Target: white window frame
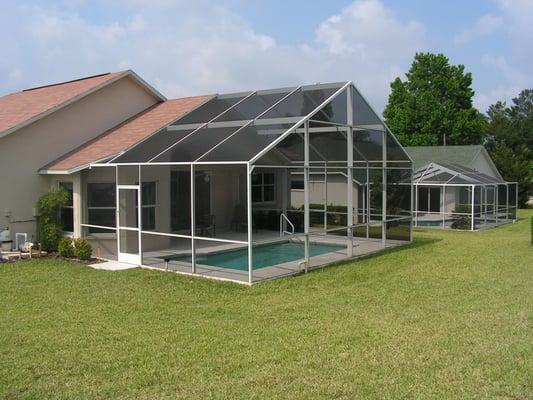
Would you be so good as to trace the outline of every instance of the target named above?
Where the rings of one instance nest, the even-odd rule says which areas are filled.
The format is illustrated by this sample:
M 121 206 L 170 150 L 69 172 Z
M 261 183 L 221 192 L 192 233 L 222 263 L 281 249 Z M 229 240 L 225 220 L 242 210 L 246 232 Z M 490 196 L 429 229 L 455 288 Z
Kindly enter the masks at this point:
M 103 206 L 105 207 L 97 206 L 89 206 L 88 201 L 89 185 L 98 184 L 108 184 L 114 186 L 114 191 L 116 194 L 116 188 L 117 186 L 115 182 L 86 182 L 86 194 L 87 208 L 86 206 L 87 214 L 87 221 L 89 224 L 89 214 L 90 210 L 113 210 L 115 217 L 115 224 L 116 222 L 116 209 L 117 211 L 116 205 L 112 206 Z M 116 235 L 116 226 L 110 227 L 101 227 L 109 230 L 109 232 L 90 232 L 89 235 L 94 236 L 100 238 L 114 238 Z
M 253 204 L 258 205 L 270 205 L 276 203 L 277 195 L 276 185 L 277 181 L 277 177 L 275 172 L 257 172 L 252 174 L 254 175 L 261 176 L 261 183 L 252 183 L 252 194 L 254 187 L 261 187 L 261 201 L 252 201 Z M 265 191 L 265 187 L 273 187 L 273 200 L 264 201 Z M 274 176 L 274 180 L 272 184 L 265 184 L 264 176 L 268 174 Z
M 71 205 L 67 206 L 63 206 L 62 209 L 71 209 L 72 215 L 73 226 L 73 230 L 71 231 L 61 231 L 67 236 L 73 236 L 74 234 L 74 201 L 73 197 L 74 193 L 74 181 L 62 180 L 61 181 L 57 181 L 57 185 L 58 189 L 62 187 L 62 184 L 70 184 L 72 187 L 72 196 L 71 201 L 72 201 Z

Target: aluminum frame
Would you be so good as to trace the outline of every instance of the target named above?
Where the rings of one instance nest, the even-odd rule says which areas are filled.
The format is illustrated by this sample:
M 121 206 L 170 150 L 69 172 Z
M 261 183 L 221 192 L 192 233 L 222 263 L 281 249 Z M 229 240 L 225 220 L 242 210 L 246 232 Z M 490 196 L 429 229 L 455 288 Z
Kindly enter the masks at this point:
M 139 170 L 138 200 L 139 208 L 139 256 L 142 264 L 142 234 L 191 239 L 191 274 L 197 274 L 196 257 L 196 241 L 200 240 L 247 245 L 248 253 L 248 274 L 246 283 L 250 285 L 254 283 L 253 257 L 253 238 L 251 178 L 255 167 L 264 167 L 257 162 L 291 134 L 303 134 L 304 144 L 304 158 L 303 165 L 263 166 L 267 168 L 304 169 L 304 210 L 305 264 L 307 270 L 310 260 L 310 217 L 309 196 L 310 172 L 315 168 L 324 168 L 327 183 L 328 168 L 347 168 L 347 227 L 327 229 L 327 208 L 324 212 L 325 221 L 324 228 L 325 233 L 345 230 L 347 237 L 347 258 L 353 257 L 354 227 L 366 226 L 366 238 L 369 239 L 369 230 L 372 223 L 370 176 L 369 171 L 374 169 L 382 171 L 381 209 L 381 245 L 385 249 L 387 242 L 387 223 L 408 219 L 412 222 L 413 208 L 413 184 L 410 189 L 411 195 L 409 216 L 393 216 L 387 220 L 387 170 L 394 169 L 410 170 L 413 176 L 412 161 L 408 154 L 404 151 L 406 159 L 389 161 L 395 164 L 405 164 L 405 167 L 389 166 L 387 156 L 387 138 L 391 137 L 401 147 L 398 141 L 378 115 L 381 124 L 355 126 L 352 103 L 352 87 L 371 110 L 368 103 L 351 81 L 341 84 L 313 85 L 317 88 L 335 88 L 335 92 L 303 117 L 259 119 L 303 86 L 296 87 L 253 119 L 249 120 L 216 122 L 217 119 L 242 102 L 260 92 L 246 92 L 245 97 L 204 124 L 191 124 L 179 126 L 167 126 L 166 130 L 193 129 L 193 131 L 160 151 L 147 162 L 136 162 L 122 163 L 116 162 L 117 156 L 104 163 L 91 164 L 89 168 L 115 167 L 116 171 L 117 195 L 118 193 L 118 168 L 122 166 L 137 166 Z M 196 166 L 207 166 L 238 165 L 246 167 L 247 241 L 242 241 L 203 237 L 196 234 L 195 202 L 195 180 Z M 187 166 L 190 170 L 190 214 L 191 227 L 190 235 L 184 235 L 142 230 L 141 206 L 141 166 L 164 166 Z M 205 156 L 246 127 L 253 125 L 280 124 L 278 123 L 290 123 L 294 124 L 248 160 L 224 161 L 201 161 Z M 156 159 L 167 152 L 199 130 L 206 127 L 236 127 L 237 129 L 203 153 L 193 161 L 183 162 L 156 161 Z M 324 161 L 311 161 L 309 151 L 311 146 L 309 135 L 314 132 L 329 132 L 334 126 L 345 136 L 347 145 L 347 161 L 328 160 L 315 150 Z M 370 130 L 382 132 L 382 160 L 369 160 L 359 149 L 354 147 L 353 136 L 360 130 Z M 316 120 L 311 118 L 346 90 L 347 124 Z M 363 223 L 354 222 L 353 169 L 366 169 L 366 181 L 363 194 Z M 365 161 L 354 161 L 354 152 L 358 153 Z M 310 122 L 323 124 L 324 128 L 310 127 Z M 412 226 L 410 222 L 409 240 L 412 241 Z M 116 233 L 119 234 L 118 217 Z M 107 227 L 100 227 L 104 229 L 114 229 Z M 89 227 L 94 225 L 80 224 Z

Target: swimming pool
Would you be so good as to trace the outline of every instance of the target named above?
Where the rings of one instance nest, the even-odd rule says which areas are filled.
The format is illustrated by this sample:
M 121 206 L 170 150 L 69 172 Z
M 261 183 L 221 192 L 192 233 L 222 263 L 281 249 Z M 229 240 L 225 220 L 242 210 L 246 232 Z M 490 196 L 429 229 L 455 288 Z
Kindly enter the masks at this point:
M 302 260 L 304 257 L 304 244 L 295 242 L 282 242 L 255 246 L 253 249 L 253 268 L 258 269 L 293 261 Z M 211 266 L 240 270 L 244 271 L 248 269 L 248 252 L 246 247 L 233 250 L 223 251 L 213 253 L 196 255 L 196 263 Z M 346 246 L 341 245 L 317 243 L 310 243 L 310 256 L 312 257 L 346 249 Z M 163 258 L 173 261 L 191 263 L 191 256 L 171 256 Z

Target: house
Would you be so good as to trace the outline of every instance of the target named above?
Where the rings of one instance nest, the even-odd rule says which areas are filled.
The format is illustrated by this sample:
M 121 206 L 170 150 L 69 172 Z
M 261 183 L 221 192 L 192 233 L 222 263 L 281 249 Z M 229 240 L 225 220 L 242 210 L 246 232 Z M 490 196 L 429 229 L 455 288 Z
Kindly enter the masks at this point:
M 405 183 L 412 173 L 412 162 L 397 140 L 351 82 L 329 83 L 236 93 L 218 94 L 168 100 L 131 71 L 100 75 L 19 92 L 0 98 L 0 167 L 6 173 L 1 177 L 0 226 L 8 226 L 12 232 L 24 232 L 36 238 L 36 200 L 50 187 L 59 185 L 72 192 L 72 203 L 62 211 L 62 223 L 67 235 L 89 239 L 98 257 L 142 266 L 250 284 L 267 279 L 294 274 L 307 269 L 409 243 L 411 239 L 411 185 Z
M 413 184 L 414 188 L 414 222 L 416 226 L 479 230 L 515 221 L 517 204 L 517 185 L 513 182 L 506 182 L 501 175 L 484 147 L 480 145 L 470 146 L 434 146 L 404 147 L 414 162 Z

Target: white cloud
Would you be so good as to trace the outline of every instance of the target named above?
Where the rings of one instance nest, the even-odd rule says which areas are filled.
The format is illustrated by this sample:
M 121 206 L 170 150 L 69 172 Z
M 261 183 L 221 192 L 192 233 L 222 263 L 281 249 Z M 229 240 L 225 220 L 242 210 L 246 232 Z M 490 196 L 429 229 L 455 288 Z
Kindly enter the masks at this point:
M 533 79 L 531 73 L 531 67 L 533 63 L 533 53 L 532 49 L 533 37 L 533 0 L 496 0 L 499 11 L 497 18 L 500 22 L 498 24 L 498 34 L 500 39 L 504 39 L 507 44 L 505 55 L 485 54 L 481 59 L 481 65 L 491 73 L 492 84 L 486 87 L 476 95 L 475 103 L 483 112 L 490 105 L 499 100 L 509 102 L 512 98 L 517 96 L 522 89 L 533 87 Z
M 367 0 L 365 1 L 356 1 L 346 8 L 338 15 L 330 17 L 319 26 L 317 33 L 318 43 L 323 44 L 332 54 L 341 55 L 352 55 L 364 59 L 368 57 L 375 61 L 381 58 L 398 58 L 402 52 L 412 53 L 423 45 L 422 38 L 425 32 L 424 27 L 416 21 L 403 22 L 398 19 L 391 10 L 387 8 L 379 0 Z
M 65 0 L 68 5 L 62 8 L 16 5 L 6 8 L 0 18 L 0 34 L 18 38 L 14 43 L 2 45 L 2 52 L 9 57 L 0 61 L 0 91 L 5 92 L 27 86 L 63 80 L 83 75 L 128 68 L 132 68 L 169 97 L 342 80 L 353 80 L 379 110 L 385 105 L 391 80 L 406 70 L 415 52 L 424 48 L 425 28 L 417 21 L 402 21 L 379 0 L 359 0 L 322 22 L 316 29 L 316 36 L 299 45 L 289 45 L 278 43 L 270 36 L 257 31 L 244 19 L 220 3 L 155 0 L 112 0 L 97 7 L 112 6 L 121 10 L 116 17 L 103 23 L 97 23 L 85 17 L 79 8 L 88 5 L 82 0 Z
M 491 34 L 497 31 L 504 23 L 504 19 L 500 16 L 496 16 L 489 14 L 487 14 L 478 19 L 474 25 L 470 28 L 466 29 L 462 32 L 454 37 L 454 42 L 457 44 L 465 44 L 470 42 L 480 36 L 486 36 Z
M 474 99 L 474 106 L 479 110 L 486 112 L 490 105 L 494 104 L 499 101 L 506 101 L 509 105 L 510 100 L 518 95 L 523 88 L 524 87 L 519 86 L 507 85 L 497 85 L 497 86 L 476 95 Z

